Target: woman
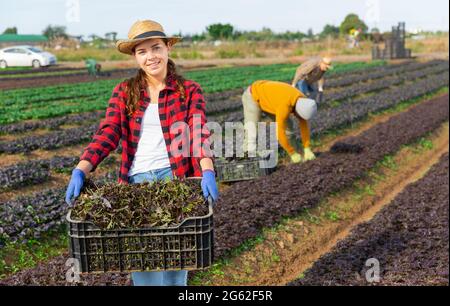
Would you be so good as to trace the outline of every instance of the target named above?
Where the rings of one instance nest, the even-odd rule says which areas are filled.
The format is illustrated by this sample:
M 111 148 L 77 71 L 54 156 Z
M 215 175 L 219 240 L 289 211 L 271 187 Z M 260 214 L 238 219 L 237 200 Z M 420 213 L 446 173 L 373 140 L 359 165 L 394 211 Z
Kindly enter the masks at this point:
M 98 165 L 109 153 L 117 148 L 120 140 L 122 145 L 122 156 L 119 183 L 138 183 L 168 178 L 193 176 L 202 177 L 201 185 L 205 198 L 211 196 L 215 202 L 219 196 L 210 151 L 196 149 L 203 145 L 207 148 L 209 132 L 201 127 L 206 123 L 205 102 L 201 88 L 197 83 L 184 79 L 176 73 L 175 64 L 167 57 L 171 48 L 180 38 L 166 36 L 161 25 L 153 21 L 137 21 L 131 28 L 128 34 L 128 40 L 119 40 L 116 45 L 120 52 L 134 56 L 140 68 L 136 77 L 120 83 L 114 89 L 106 113 L 105 119 L 101 124 L 92 141 L 84 151 L 77 166 L 74 170 L 66 194 L 66 202 L 71 203 L 73 197 L 79 196 L 86 175 L 95 170 Z M 143 272 L 132 273 L 133 285 L 187 285 L 187 271 Z M 176 145 L 181 136 L 188 135 L 188 148 L 180 153 L 180 144 Z M 170 128 L 178 125 L 174 130 Z

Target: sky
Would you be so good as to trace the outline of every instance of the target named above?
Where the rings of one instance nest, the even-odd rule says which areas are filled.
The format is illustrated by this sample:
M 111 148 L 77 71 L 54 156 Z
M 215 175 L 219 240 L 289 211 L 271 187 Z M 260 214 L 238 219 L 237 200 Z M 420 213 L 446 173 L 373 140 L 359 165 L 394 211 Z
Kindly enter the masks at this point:
M 307 32 L 310 27 L 316 33 L 320 32 L 326 24 L 339 25 L 348 13 L 357 13 L 370 28 L 376 27 L 383 31 L 389 30 L 400 21 L 405 21 L 407 30 L 411 31 L 418 29 L 435 31 L 440 30 L 449 31 L 449 4 L 448 0 L 315 0 L 158 0 L 45 0 L 0 0 L 0 34 L 8 27 L 17 26 L 19 34 L 40 34 L 48 24 L 66 26 L 68 33 L 72 35 L 83 35 L 87 37 L 93 33 L 103 37 L 106 32 L 118 32 L 118 38 L 126 38 L 129 29 L 136 20 L 152 19 L 162 24 L 167 34 L 181 33 L 186 34 L 202 33 L 207 25 L 215 23 L 230 23 L 238 30 L 259 30 L 266 26 L 276 32 L 293 31 Z

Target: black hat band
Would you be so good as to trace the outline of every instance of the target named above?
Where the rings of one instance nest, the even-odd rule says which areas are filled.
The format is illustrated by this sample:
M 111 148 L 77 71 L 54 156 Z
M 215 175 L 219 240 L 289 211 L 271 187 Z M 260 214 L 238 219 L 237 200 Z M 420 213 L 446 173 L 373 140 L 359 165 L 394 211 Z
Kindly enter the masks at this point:
M 147 31 L 149 32 L 145 32 L 134 37 L 133 39 L 150 38 L 150 37 L 159 36 L 166 37 L 165 33 L 164 33 L 160 31 Z

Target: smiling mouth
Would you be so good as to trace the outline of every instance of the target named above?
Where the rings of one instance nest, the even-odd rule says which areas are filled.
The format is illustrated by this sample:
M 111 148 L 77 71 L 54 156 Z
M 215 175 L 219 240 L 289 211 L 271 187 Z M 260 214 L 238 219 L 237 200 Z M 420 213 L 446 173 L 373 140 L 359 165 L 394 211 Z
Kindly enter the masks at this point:
M 149 67 L 152 68 L 150 67 L 155 67 L 159 65 L 161 62 L 162 61 L 157 61 L 159 62 L 152 63 L 146 66 Z

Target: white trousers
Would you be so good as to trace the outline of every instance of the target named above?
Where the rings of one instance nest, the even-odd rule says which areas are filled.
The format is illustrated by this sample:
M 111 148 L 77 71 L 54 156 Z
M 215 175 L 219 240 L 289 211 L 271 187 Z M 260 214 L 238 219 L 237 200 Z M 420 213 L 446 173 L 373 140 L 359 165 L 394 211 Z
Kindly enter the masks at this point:
M 244 127 L 245 131 L 244 140 L 244 152 L 249 152 L 256 153 L 257 149 L 257 132 L 258 122 L 260 122 L 263 113 L 259 105 L 254 100 L 250 91 L 250 86 L 244 92 L 242 96 L 242 100 L 244 115 Z M 297 143 L 295 136 L 295 118 L 289 118 L 287 124 L 287 128 L 285 132 L 289 139 L 291 143 L 297 148 L 298 146 L 294 145 Z M 276 118 L 274 114 L 267 114 L 274 122 Z

